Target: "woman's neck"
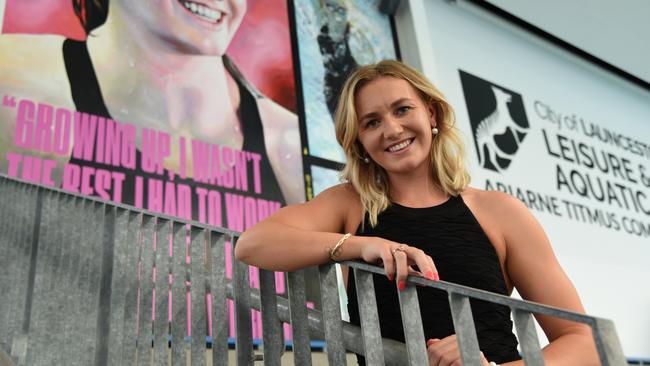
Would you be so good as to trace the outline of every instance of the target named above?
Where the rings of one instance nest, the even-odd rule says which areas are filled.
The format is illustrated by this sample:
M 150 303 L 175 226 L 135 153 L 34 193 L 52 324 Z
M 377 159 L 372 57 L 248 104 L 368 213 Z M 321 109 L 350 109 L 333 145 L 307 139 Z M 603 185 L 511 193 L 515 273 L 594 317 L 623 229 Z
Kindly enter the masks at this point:
M 400 174 L 389 174 L 390 196 L 390 200 L 404 206 L 417 208 L 420 207 L 429 207 L 437 205 L 447 200 L 448 196 L 433 179 L 433 174 L 428 170 L 420 173 Z
M 209 141 L 235 147 L 241 147 L 241 137 L 238 113 L 240 100 L 237 84 L 224 67 L 222 58 L 182 54 L 175 52 L 158 39 L 149 31 L 138 29 L 140 25 L 126 18 L 118 6 L 112 7 L 105 24 L 93 32 L 87 42 L 90 55 L 106 105 L 114 119 L 168 132 L 173 135 L 189 137 L 198 136 Z

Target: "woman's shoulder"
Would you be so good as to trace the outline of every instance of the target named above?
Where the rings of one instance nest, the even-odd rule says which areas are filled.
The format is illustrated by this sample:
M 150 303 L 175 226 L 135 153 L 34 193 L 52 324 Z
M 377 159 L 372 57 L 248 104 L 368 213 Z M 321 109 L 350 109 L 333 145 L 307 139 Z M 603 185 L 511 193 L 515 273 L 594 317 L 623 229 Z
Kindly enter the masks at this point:
M 302 168 L 302 155 L 298 122 L 297 116 L 268 98 L 261 96 L 256 99 L 264 132 L 264 137 L 268 156 L 278 179 L 286 199 L 288 203 L 296 203 L 304 201 L 304 184 Z
M 499 191 L 485 190 L 469 187 L 461 193 L 461 195 L 464 201 L 480 209 L 489 211 L 495 214 L 501 214 L 522 212 L 520 210 L 527 210 L 525 205 L 518 199 L 506 193 Z
M 257 99 L 257 102 L 262 119 L 271 123 L 274 127 L 285 128 L 297 128 L 298 119 L 296 114 L 290 111 L 281 105 L 267 97 L 262 96 Z
M 350 203 L 358 202 L 360 205 L 361 203 L 359 194 L 351 183 L 347 182 L 343 182 L 332 186 L 326 189 L 317 196 L 318 197 L 332 199 L 345 199 L 350 200 Z
M 46 102 L 62 106 L 68 104 L 70 100 L 69 84 L 62 55 L 62 45 L 64 38 L 60 36 L 50 35 L 9 35 L 5 34 L 0 37 L 0 79 L 2 79 L 2 88 L 4 93 L 13 93 L 31 98 L 40 102 Z
M 473 188 L 467 188 L 461 194 L 464 201 L 484 229 L 492 239 L 497 241 L 508 236 L 508 234 L 530 224 L 535 219 L 525 204 L 518 199 L 506 193 L 498 191 L 490 191 Z
M 276 215 L 280 215 L 284 223 L 295 223 L 298 227 L 309 228 L 316 231 L 343 232 L 353 232 L 359 224 L 362 214 L 360 201 L 350 184 L 342 183 L 329 188 L 320 193 L 315 197 L 308 201 L 300 204 L 291 204 L 281 209 Z
M 68 81 L 62 57 L 61 47 L 63 38 L 59 36 L 31 35 L 3 35 L 0 38 L 0 97 L 6 105 L 19 105 L 22 100 L 27 100 L 33 103 L 65 108 L 74 109 Z M 15 131 L 18 108 L 0 108 L 0 128 L 3 132 L 0 142 L 0 155 L 4 155 L 9 150 L 15 149 L 12 143 L 8 142 Z
M 355 217 L 359 215 L 356 214 L 364 212 L 360 197 L 358 193 L 351 183 L 345 182 L 333 186 L 323 191 L 316 196 L 312 201 L 319 202 L 324 202 L 329 205 L 333 206 L 345 213 L 346 216 L 350 216 L 351 214 Z
M 327 200 L 332 205 L 338 209 L 345 221 L 344 228 L 346 232 L 355 232 L 362 221 L 364 212 L 359 194 L 351 183 L 347 182 L 338 184 L 327 189 L 320 193 L 317 197 L 322 200 Z
M 0 47 L 10 47 L 18 52 L 22 51 L 25 52 L 36 50 L 43 52 L 56 52 L 60 53 L 61 47 L 65 37 L 59 35 L 41 34 L 2 34 L 0 37 Z
M 62 56 L 62 44 L 65 39 L 61 36 L 49 35 L 1 34 L 0 39 L 0 47 L 2 63 L 2 70 L 8 70 L 13 69 L 23 71 L 29 70 L 42 71 L 56 70 L 59 71 L 64 67 Z

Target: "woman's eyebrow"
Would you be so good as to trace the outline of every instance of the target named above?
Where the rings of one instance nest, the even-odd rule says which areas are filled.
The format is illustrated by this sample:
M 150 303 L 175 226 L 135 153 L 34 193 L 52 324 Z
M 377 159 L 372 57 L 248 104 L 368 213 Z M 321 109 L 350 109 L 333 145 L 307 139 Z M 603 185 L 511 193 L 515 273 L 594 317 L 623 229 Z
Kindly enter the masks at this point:
M 393 108 L 404 103 L 405 102 L 412 102 L 412 98 L 399 98 L 391 103 L 389 107 Z M 359 117 L 359 120 L 363 120 L 363 119 L 377 115 L 379 113 L 375 111 L 371 111 Z
M 373 117 L 379 114 L 379 113 L 375 111 L 372 111 L 365 114 L 360 117 L 359 116 L 359 121 L 363 120 L 370 117 Z
M 410 98 L 400 98 L 392 102 L 390 106 L 393 107 L 397 106 L 398 105 L 403 104 L 405 102 L 410 102 L 413 100 Z

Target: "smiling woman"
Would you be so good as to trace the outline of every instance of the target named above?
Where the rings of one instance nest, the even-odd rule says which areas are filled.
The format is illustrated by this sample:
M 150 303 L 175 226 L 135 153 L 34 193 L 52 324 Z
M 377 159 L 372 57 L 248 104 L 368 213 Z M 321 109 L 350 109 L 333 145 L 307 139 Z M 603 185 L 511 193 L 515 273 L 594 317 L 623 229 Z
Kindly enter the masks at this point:
M 428 173 L 430 168 L 434 180 L 447 195 L 458 195 L 469 183 L 470 178 L 464 166 L 464 148 L 458 131 L 454 126 L 453 111 L 442 95 L 425 77 L 404 65 L 399 63 L 384 62 L 376 68 L 362 68 L 355 74 L 355 78 L 349 78 L 342 93 L 340 107 L 337 112 L 337 138 L 346 153 L 347 162 L 342 176 L 359 190 L 361 200 L 370 217 L 370 222 L 375 225 L 377 214 L 388 207 L 388 193 L 389 183 L 385 168 L 380 164 L 362 164 L 358 157 L 367 155 L 368 151 L 363 142 L 371 143 L 373 139 L 387 137 L 378 144 L 410 143 L 418 137 L 420 155 L 413 158 L 411 164 L 394 164 L 394 167 L 407 172 L 416 168 L 413 164 L 421 164 L 418 174 Z M 377 153 L 377 158 L 396 156 L 389 150 L 390 155 Z M 407 141 L 391 141 L 397 138 Z M 390 147 L 394 150 L 396 146 L 386 146 L 382 149 Z M 381 99 L 374 96 L 381 95 Z
M 171 133 L 172 141 L 187 140 L 187 147 L 194 137 L 236 150 L 245 150 L 260 155 L 264 190 L 260 197 L 282 202 L 301 202 L 303 193 L 297 120 L 295 116 L 264 97 L 248 82 L 225 54 L 246 12 L 246 0 L 138 1 L 112 0 L 105 23 L 92 32 L 87 41 L 87 61 L 95 70 L 99 90 L 107 108 L 103 108 L 96 102 L 94 113 L 101 115 L 102 109 L 118 120 L 137 121 L 137 126 Z M 183 151 L 182 143 L 172 143 L 172 152 L 165 162 L 165 168 L 180 175 L 193 176 L 193 151 Z M 84 51 L 84 45 L 68 42 L 74 58 Z M 74 67 L 68 67 L 68 74 L 73 85 L 76 78 Z M 86 1 L 81 14 L 91 14 L 98 8 L 89 9 Z M 86 25 L 97 23 L 91 19 L 87 19 Z
M 359 69 L 350 75 L 343 88 L 336 112 L 337 139 L 346 153 L 347 162 L 342 175 L 347 182 L 325 191 L 308 203 L 284 208 L 245 232 L 237 243 L 236 254 L 239 259 L 263 268 L 279 270 L 292 270 L 330 261 L 359 259 L 383 265 L 386 276 L 374 275 L 375 286 L 382 337 L 405 341 L 396 291 L 405 289 L 407 275 L 418 275 L 434 280 L 440 279 L 509 296 L 515 286 L 524 298 L 579 312 L 584 312 L 578 295 L 556 260 L 547 237 L 535 219 L 521 202 L 500 192 L 489 192 L 467 187 L 470 178 L 463 165 L 463 147 L 454 123 L 452 110 L 439 91 L 419 72 L 397 61 L 383 61 Z M 484 366 L 495 362 L 511 365 L 523 365 L 519 356 L 508 307 L 470 300 Z M 460 357 L 446 294 L 430 288 L 417 288 L 430 365 L 459 365 Z M 594 365 L 598 363 L 589 328 L 566 321 L 539 316 L 538 320 L 551 343 L 543 350 L 547 365 Z M 360 324 L 354 280 L 348 280 L 350 322 Z M 359 355 L 359 364 L 365 364 L 364 358 Z
M 246 0 L 217 1 L 209 0 L 198 0 L 136 1 L 112 0 L 110 4 L 109 19 L 115 15 L 122 18 L 132 35 L 146 41 L 153 47 L 162 47 L 174 53 L 223 56 L 241 22 L 246 11 Z

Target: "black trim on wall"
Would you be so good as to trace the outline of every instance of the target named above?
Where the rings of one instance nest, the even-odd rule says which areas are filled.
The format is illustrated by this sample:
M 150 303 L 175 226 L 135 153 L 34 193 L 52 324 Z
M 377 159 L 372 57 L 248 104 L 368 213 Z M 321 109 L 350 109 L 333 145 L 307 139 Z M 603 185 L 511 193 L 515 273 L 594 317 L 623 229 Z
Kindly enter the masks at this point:
M 396 59 L 401 61 L 402 60 L 401 56 L 401 52 L 398 39 L 397 30 L 395 19 L 394 15 L 390 15 L 389 18 L 391 29 L 393 39 L 393 43 L 395 52 Z
M 631 74 L 591 54 L 555 36 L 496 6 L 484 0 L 465 0 L 468 2 L 501 18 L 541 38 L 601 68 L 617 76 L 650 92 L 650 83 Z
M 312 166 L 316 166 L 328 169 L 339 171 L 343 170 L 344 164 L 331 160 L 322 158 L 312 155 L 309 149 L 309 144 L 307 132 L 307 125 L 304 100 L 300 58 L 296 19 L 296 8 L 293 0 L 287 0 L 292 50 L 292 56 L 294 71 L 296 102 L 296 112 L 298 116 L 301 142 L 301 148 L 303 171 L 303 177 L 305 185 L 305 196 L 309 201 L 313 196 Z M 390 24 L 392 43 L 394 47 L 396 59 L 401 59 L 396 26 L 394 16 L 386 14 L 389 20 Z
M 309 143 L 308 142 L 306 120 L 302 84 L 301 64 L 299 54 L 299 46 L 296 21 L 294 0 L 287 0 L 287 5 L 290 33 L 292 58 L 294 74 L 294 82 L 296 101 L 296 113 L 298 117 L 299 130 L 301 143 L 302 166 L 303 172 L 302 178 L 305 184 L 304 197 L 308 197 L 308 194 L 311 190 L 310 182 L 305 176 L 309 174 L 310 168 L 308 161 L 306 160 Z
M 311 155 L 307 155 L 302 158 L 311 166 L 314 165 L 333 170 L 341 171 L 345 164 Z

